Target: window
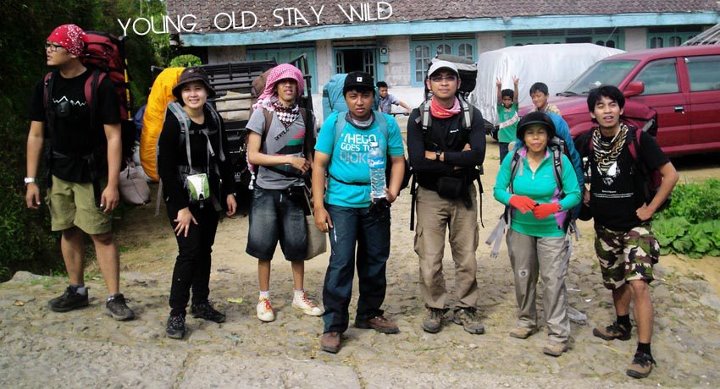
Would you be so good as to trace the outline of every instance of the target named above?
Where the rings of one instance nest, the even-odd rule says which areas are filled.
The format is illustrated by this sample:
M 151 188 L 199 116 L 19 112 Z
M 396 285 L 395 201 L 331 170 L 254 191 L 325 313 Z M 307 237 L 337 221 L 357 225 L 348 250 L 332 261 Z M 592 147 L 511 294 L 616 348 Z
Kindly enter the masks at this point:
M 682 26 L 649 27 L 647 35 L 647 47 L 651 48 L 668 47 L 673 47 L 680 46 L 681 44 L 702 31 L 702 27 L 697 25 L 686 25 Z
M 686 58 L 690 81 L 690 90 L 694 92 L 697 91 L 720 90 L 720 75 L 716 69 L 720 69 L 720 56 L 704 56 L 700 57 L 692 57 Z
M 651 62 L 635 77 L 634 81 L 642 81 L 646 87 L 642 95 L 649 95 L 679 92 L 675 59 L 671 58 Z
M 661 37 L 654 37 L 650 39 L 650 48 L 662 48 L 663 46 L 663 38 Z
M 669 40 L 669 47 L 673 47 L 680 46 L 682 42 L 682 39 L 678 36 L 671 36 Z
M 563 29 L 541 30 L 526 30 L 514 31 L 506 35 L 506 46 L 519 46 L 543 44 L 578 43 L 594 43 L 600 46 L 623 48 L 623 41 L 624 33 L 621 29 L 611 28 L 588 28 L 586 29 Z
M 452 51 L 450 45 L 446 44 L 441 44 L 437 46 L 436 54 L 438 55 L 443 54 L 452 54 Z
M 472 45 L 465 43 L 463 43 L 458 46 L 458 56 L 465 58 L 469 60 L 473 60 L 473 49 Z
M 420 45 L 415 47 L 415 74 L 414 83 L 423 83 L 425 78 L 426 72 L 430 59 L 430 51 L 429 46 L 424 45 Z
M 423 86 L 427 73 L 430 61 L 438 54 L 443 54 L 454 55 L 475 61 L 475 40 L 462 37 L 458 37 L 453 39 L 449 38 L 440 40 L 434 40 L 427 36 L 426 40 L 411 41 L 410 47 L 411 59 L 411 75 L 412 73 L 411 84 L 414 86 Z

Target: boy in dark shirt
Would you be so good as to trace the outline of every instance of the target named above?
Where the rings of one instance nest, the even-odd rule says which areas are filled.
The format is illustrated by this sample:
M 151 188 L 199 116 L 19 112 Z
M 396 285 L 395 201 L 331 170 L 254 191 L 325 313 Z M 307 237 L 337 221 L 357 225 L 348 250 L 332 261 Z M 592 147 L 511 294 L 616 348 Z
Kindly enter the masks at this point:
M 653 137 L 645 132 L 635 141 L 635 129 L 620 121 L 625 101 L 622 92 L 614 86 L 602 86 L 591 91 L 587 101 L 591 116 L 598 126 L 579 138 L 576 143 L 579 153 L 589 159 L 591 171 L 590 188 L 584 195 L 584 202 L 590 206 L 595 223 L 596 236 L 595 247 L 602 272 L 604 284 L 612 293 L 617 320 L 607 327 L 594 329 L 592 334 L 606 340 L 630 340 L 632 327 L 629 316 L 630 302 L 634 301 L 634 316 L 638 329 L 638 345 L 636 354 L 626 373 L 633 378 L 644 378 L 649 375 L 655 362 L 652 356 L 650 347 L 653 323 L 653 308 L 648 284 L 653 280 L 653 266 L 659 259 L 659 245 L 652 232 L 650 222 L 653 215 L 670 194 L 679 177 L 673 165 L 660 149 Z M 644 178 L 638 164 L 644 164 L 648 171 L 658 169 L 662 176 L 662 183 L 652 199 L 646 199 L 643 187 Z M 637 140 L 637 162 L 630 152 L 629 145 Z
M 92 105 L 86 99 L 84 86 L 89 77 L 94 77 L 93 71 L 86 68 L 80 61 L 84 48 L 84 31 L 76 25 L 68 24 L 57 27 L 50 35 L 45 45 L 47 64 L 56 68 L 47 82 L 39 82 L 34 91 L 30 116 L 31 122 L 27 146 L 26 202 L 29 209 L 38 209 L 40 205 L 40 192 L 37 183 L 38 166 L 45 141 L 49 143 L 46 159 L 50 176 L 48 183 L 48 203 L 53 231 L 62 231 L 61 247 L 70 283 L 64 294 L 48 302 L 50 309 L 57 312 L 64 312 L 87 306 L 89 302 L 83 274 L 84 239 L 83 232 L 90 235 L 95 246 L 97 259 L 109 292 L 106 306 L 108 313 L 117 320 L 129 320 L 134 318 L 134 312 L 127 307 L 124 296 L 119 291 L 119 256 L 111 230 L 111 211 L 119 205 L 118 183 L 121 160 L 121 134 L 118 102 L 111 81 L 106 76 L 97 87 Z

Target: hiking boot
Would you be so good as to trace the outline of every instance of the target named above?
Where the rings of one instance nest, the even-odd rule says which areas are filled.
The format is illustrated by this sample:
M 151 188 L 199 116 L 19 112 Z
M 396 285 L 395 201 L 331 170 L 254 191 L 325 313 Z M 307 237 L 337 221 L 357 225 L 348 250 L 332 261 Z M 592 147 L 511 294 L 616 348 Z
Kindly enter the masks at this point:
M 469 333 L 474 334 L 482 334 L 485 332 L 484 325 L 480 321 L 476 309 L 472 308 L 461 308 L 454 311 L 453 320 L 454 324 L 462 325 L 464 330 Z
M 319 316 L 323 314 L 323 309 L 319 307 L 311 300 L 307 296 L 304 291 L 301 296 L 294 296 L 292 304 L 292 307 L 303 311 L 304 314 L 312 316 Z
M 118 293 L 109 298 L 106 303 L 106 307 L 107 313 L 111 316 L 116 320 L 120 321 L 131 320 L 135 318 L 134 312 L 127 306 L 126 301 L 122 293 Z
M 626 374 L 631 377 L 640 379 L 645 378 L 651 373 L 653 366 L 657 364 L 650 354 L 642 352 L 636 352 L 632 362 L 626 371 Z
M 258 319 L 264 322 L 271 322 L 275 320 L 275 314 L 272 306 L 269 299 L 261 298 L 257 305 L 257 315 Z
M 202 303 L 194 304 L 191 307 L 191 312 L 194 318 L 200 318 L 205 320 L 212 321 L 217 323 L 221 323 L 225 322 L 226 318 L 225 314 L 222 313 L 213 308 L 211 304 L 207 301 Z
M 356 328 L 365 329 L 373 329 L 381 333 L 390 334 L 394 334 L 399 333 L 399 329 L 397 325 L 392 321 L 388 319 L 381 315 L 379 315 L 372 318 L 364 320 L 357 320 L 356 318 L 355 325 Z
M 553 341 L 549 340 L 543 348 L 543 353 L 550 356 L 557 357 L 561 356 L 565 352 L 569 349 L 567 343 Z
M 510 331 L 509 336 L 515 338 L 522 339 L 526 339 L 538 331 L 536 327 L 525 327 L 519 326 Z
M 166 333 L 169 338 L 176 339 L 182 339 L 184 336 L 186 331 L 185 322 L 185 315 L 169 315 L 166 326 Z
M 61 296 L 51 299 L 48 305 L 51 310 L 55 312 L 65 312 L 88 306 L 89 304 L 88 294 L 79 294 L 72 286 L 68 286 L 65 291 Z
M 428 313 L 426 317 L 422 323 L 422 328 L 425 332 L 432 333 L 437 333 L 441 330 L 444 313 L 444 309 L 428 308 Z
M 593 335 L 608 341 L 616 339 L 620 340 L 625 341 L 629 340 L 631 336 L 631 328 L 626 328 L 614 321 L 612 324 L 604 328 L 599 328 L 597 327 L 593 329 Z
M 321 345 L 321 350 L 326 352 L 335 354 L 340 350 L 341 346 L 341 341 L 342 335 L 338 332 L 327 332 L 322 335 L 320 343 Z

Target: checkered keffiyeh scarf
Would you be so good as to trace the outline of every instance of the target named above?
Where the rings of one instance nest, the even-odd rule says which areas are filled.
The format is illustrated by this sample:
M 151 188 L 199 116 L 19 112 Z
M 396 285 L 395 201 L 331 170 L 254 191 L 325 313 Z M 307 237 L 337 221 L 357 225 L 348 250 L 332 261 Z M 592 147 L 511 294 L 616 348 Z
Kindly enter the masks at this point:
M 617 161 L 618 157 L 622 150 L 627 138 L 628 128 L 624 123 L 621 123 L 619 132 L 612 138 L 608 141 L 603 140 L 601 134 L 600 129 L 596 128 L 593 132 L 592 138 L 594 157 L 597 162 L 598 168 L 602 174 L 606 174 L 609 168 Z
M 297 119 L 300 114 L 299 107 L 297 103 L 290 107 L 286 107 L 281 104 L 277 99 L 273 104 L 274 112 L 283 125 L 287 128 Z
M 274 104 L 273 97 L 277 98 L 275 88 L 278 81 L 285 79 L 294 79 L 297 83 L 298 95 L 303 95 L 305 85 L 302 72 L 296 67 L 290 64 L 281 64 L 271 69 L 271 70 L 267 77 L 265 87 L 257 102 L 253 105 L 253 109 L 256 110 L 260 108 L 264 108 L 270 111 L 274 111 Z

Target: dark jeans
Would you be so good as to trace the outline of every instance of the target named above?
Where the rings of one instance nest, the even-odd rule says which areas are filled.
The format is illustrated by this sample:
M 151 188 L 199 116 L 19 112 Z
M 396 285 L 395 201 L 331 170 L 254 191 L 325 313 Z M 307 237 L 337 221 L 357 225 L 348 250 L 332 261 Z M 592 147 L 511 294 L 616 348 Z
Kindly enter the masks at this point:
M 192 304 L 207 302 L 209 294 L 209 283 L 211 264 L 211 254 L 218 223 L 218 215 L 211 204 L 206 204 L 202 209 L 192 204 L 190 209 L 198 224 L 191 223 L 187 237 L 182 234 L 176 237 L 179 253 L 177 257 L 173 273 L 169 302 L 171 309 L 171 315 L 184 315 L 190 296 L 190 291 L 192 287 Z M 167 211 L 173 230 L 177 224 L 174 220 L 177 216 L 177 210 L 169 205 Z
M 298 187 L 295 191 L 287 190 L 271 190 L 254 187 L 252 205 L 249 217 L 249 226 L 246 252 L 250 255 L 261 260 L 272 260 L 278 241 L 287 260 L 292 261 L 304 260 L 307 256 L 307 231 L 305 215 L 306 201 L 303 191 L 305 187 Z
M 323 316 L 324 332 L 343 332 L 348 328 L 349 320 L 348 310 L 351 298 L 354 273 L 356 263 L 359 281 L 359 295 L 356 320 L 365 320 L 384 313 L 380 308 L 384 300 L 386 288 L 386 264 L 390 250 L 390 209 L 385 209 L 376 213 L 371 213 L 369 208 L 352 208 L 330 205 L 326 205 L 334 227 L 329 232 L 331 247 L 331 254 L 325 278 L 323 292 L 323 303 L 326 311 Z
M 509 143 L 501 142 L 499 142 L 499 152 L 500 164 L 502 164 L 502 162 L 509 151 Z

